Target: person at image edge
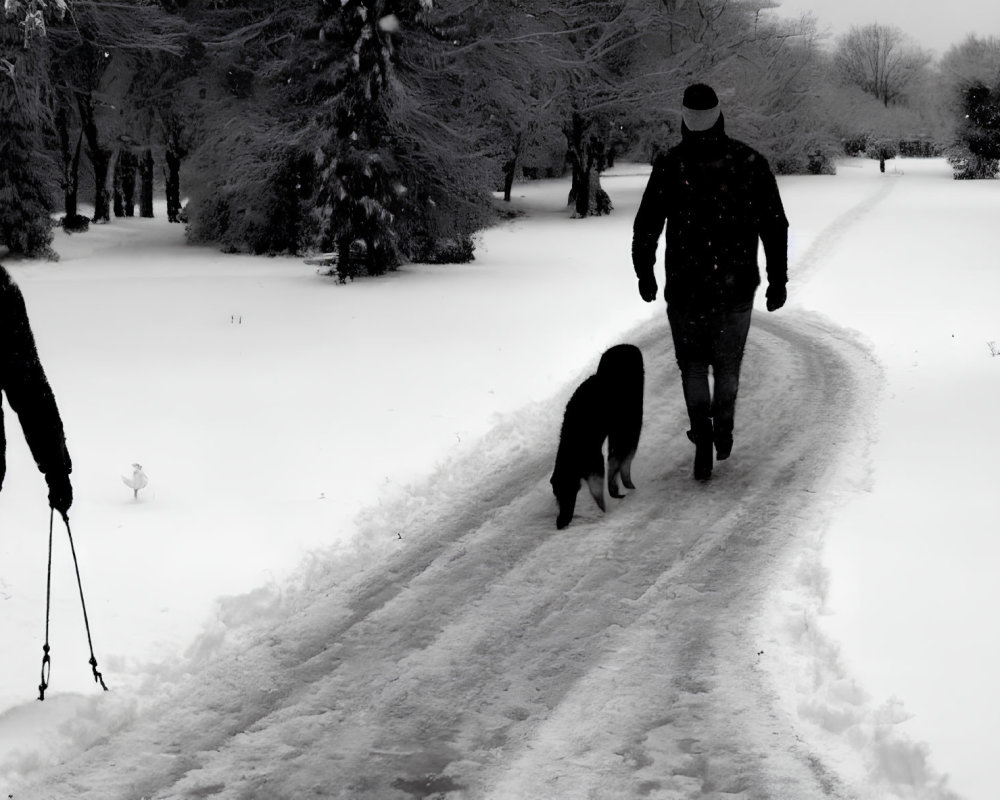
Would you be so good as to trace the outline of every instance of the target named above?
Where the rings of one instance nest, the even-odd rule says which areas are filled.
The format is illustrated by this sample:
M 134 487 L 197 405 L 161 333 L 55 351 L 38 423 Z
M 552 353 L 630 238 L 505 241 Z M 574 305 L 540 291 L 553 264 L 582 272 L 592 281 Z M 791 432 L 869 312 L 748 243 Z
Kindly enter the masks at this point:
M 50 506 L 66 518 L 73 499 L 70 477 L 72 466 L 66 444 L 63 426 L 54 395 L 39 359 L 21 291 L 6 270 L 0 264 L 0 390 L 19 419 L 26 441 L 39 469 L 45 475 Z M 0 403 L 0 489 L 6 472 L 3 408 Z

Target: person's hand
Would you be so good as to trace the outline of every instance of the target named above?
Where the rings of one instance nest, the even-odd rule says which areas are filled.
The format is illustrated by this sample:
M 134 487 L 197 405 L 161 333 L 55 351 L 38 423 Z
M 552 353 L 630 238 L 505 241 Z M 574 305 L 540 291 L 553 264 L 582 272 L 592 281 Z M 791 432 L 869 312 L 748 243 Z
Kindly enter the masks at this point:
M 638 285 L 640 295 L 644 301 L 648 303 L 653 301 L 657 298 L 658 286 L 654 277 L 650 276 L 646 278 L 639 278 Z
M 784 305 L 787 299 L 787 288 L 783 285 L 769 285 L 766 294 L 766 306 L 768 311 L 771 312 L 778 310 Z
M 54 472 L 45 475 L 49 490 L 49 502 L 51 507 L 57 511 L 65 518 L 73 501 L 73 493 L 68 474 Z

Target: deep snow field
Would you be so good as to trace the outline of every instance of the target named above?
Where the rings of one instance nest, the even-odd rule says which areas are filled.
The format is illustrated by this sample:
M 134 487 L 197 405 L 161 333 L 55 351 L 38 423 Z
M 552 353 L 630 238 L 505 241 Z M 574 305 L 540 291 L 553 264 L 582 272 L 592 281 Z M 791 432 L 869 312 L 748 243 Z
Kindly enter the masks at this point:
M 436 493 L 423 482 L 436 466 L 474 454 L 486 435 L 521 417 L 557 418 L 566 394 L 606 347 L 663 318 L 663 306 L 639 301 L 629 259 L 631 221 L 649 170 L 624 164 L 603 178 L 616 209 L 609 218 L 569 220 L 565 180 L 519 185 L 513 203 L 525 216 L 484 233 L 472 265 L 410 266 L 384 278 L 337 285 L 297 259 L 234 256 L 184 245 L 182 229 L 162 220 L 120 220 L 56 242 L 59 263 L 4 261 L 25 294 L 40 353 L 60 405 L 75 466 L 71 517 L 97 658 L 115 699 L 143 703 L 198 669 L 271 598 L 323 563 L 390 544 L 356 541 L 366 522 L 402 495 L 433 506 Z M 1000 635 L 992 619 L 998 600 L 993 449 L 1000 439 L 994 404 L 1000 388 L 996 299 L 1000 294 L 1000 182 L 955 182 L 944 161 L 899 160 L 882 176 L 874 162 L 845 161 L 836 176 L 779 178 L 790 226 L 790 303 L 766 321 L 794 327 L 813 314 L 853 331 L 872 357 L 871 421 L 855 434 L 862 438 L 825 529 L 805 535 L 774 595 L 776 623 L 801 608 L 800 662 L 815 676 L 814 697 L 791 691 L 785 699 L 820 741 L 831 734 L 858 745 L 859 763 L 886 797 L 990 799 L 995 785 L 990 757 L 1000 696 Z M 101 728 L 122 716 L 93 683 L 68 547 L 57 529 L 51 632 L 52 669 L 46 702 L 36 701 L 43 638 L 48 514 L 44 488 L 11 415 L 8 420 L 8 474 L 0 500 L 0 790 L 23 800 L 19 787 L 42 779 L 55 762 L 99 738 Z M 136 500 L 120 480 L 140 462 L 151 481 Z

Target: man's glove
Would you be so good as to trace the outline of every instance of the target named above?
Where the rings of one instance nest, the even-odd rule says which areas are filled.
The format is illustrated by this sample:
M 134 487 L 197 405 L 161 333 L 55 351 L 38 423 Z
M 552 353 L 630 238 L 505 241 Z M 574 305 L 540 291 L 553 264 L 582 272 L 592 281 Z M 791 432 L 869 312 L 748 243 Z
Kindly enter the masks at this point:
M 787 297 L 787 290 L 785 285 L 769 285 L 766 294 L 766 306 L 768 311 L 772 312 L 779 309 L 785 304 Z
M 652 302 L 657 298 L 658 286 L 655 277 L 651 276 L 638 278 L 638 286 L 640 295 L 645 302 Z
M 68 474 L 53 472 L 45 475 L 49 490 L 49 502 L 51 507 L 57 511 L 65 518 L 73 501 L 73 493 Z

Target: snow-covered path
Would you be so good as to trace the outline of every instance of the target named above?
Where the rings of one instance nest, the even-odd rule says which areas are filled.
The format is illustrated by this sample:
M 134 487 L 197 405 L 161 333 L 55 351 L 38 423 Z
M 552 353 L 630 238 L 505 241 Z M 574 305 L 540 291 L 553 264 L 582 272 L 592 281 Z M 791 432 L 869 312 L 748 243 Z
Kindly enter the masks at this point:
M 372 523 L 393 536 L 395 552 L 376 562 L 338 564 L 260 612 L 260 618 L 207 669 L 180 681 L 170 699 L 129 718 L 122 729 L 24 792 L 23 797 L 125 799 L 181 797 L 495 797 L 843 797 L 836 779 L 778 706 L 759 620 L 762 601 L 774 584 L 782 551 L 824 504 L 814 502 L 837 465 L 838 444 L 853 429 L 859 413 L 855 371 L 865 358 L 853 343 L 808 315 L 756 320 L 747 357 L 738 448 L 707 486 L 690 478 L 691 447 L 684 436 L 683 408 L 665 322 L 644 325 L 634 337 L 647 359 L 646 424 L 634 471 L 640 489 L 602 515 L 587 498 L 569 529 L 557 533 L 548 481 L 560 404 L 543 414 L 516 416 L 476 452 L 432 477 L 434 504 L 405 498 Z
M 24 699 L 0 705 L 0 784 L 16 800 L 199 798 L 585 798 L 954 798 L 923 745 L 909 740 L 901 703 L 866 696 L 823 631 L 830 579 L 822 555 L 826 530 L 841 527 L 860 497 L 879 502 L 884 515 L 860 528 L 875 543 L 887 539 L 899 508 L 876 489 L 891 461 L 870 458 L 894 364 L 877 362 L 873 343 L 804 308 L 819 308 L 869 334 L 874 311 L 891 320 L 890 290 L 859 292 L 871 279 L 912 290 L 904 311 L 938 307 L 913 279 L 925 243 L 958 224 L 974 252 L 949 266 L 982 297 L 995 296 L 974 267 L 993 253 L 961 213 L 967 202 L 987 214 L 991 188 L 955 184 L 943 164 L 905 164 L 907 174 L 879 176 L 869 163 L 850 161 L 836 178 L 787 177 L 780 184 L 791 217 L 791 301 L 780 313 L 755 315 L 741 389 L 736 450 L 706 487 L 690 478 L 692 452 L 663 309 L 638 303 L 624 253 L 644 175 L 628 168 L 610 179 L 616 214 L 584 223 L 565 219 L 559 182 L 529 185 L 516 202 L 526 216 L 488 232 L 476 263 L 463 267 L 411 267 L 382 281 L 325 289 L 295 261 L 244 259 L 181 247 L 175 231 L 125 226 L 125 234 L 163 236 L 161 249 L 117 248 L 113 226 L 71 243 L 78 253 L 57 266 L 19 267 L 43 346 L 73 425 L 87 587 L 93 587 L 100 659 L 113 691 L 96 693 L 75 642 L 60 629 L 57 687 L 43 704 L 29 699 L 37 668 L 39 587 L 28 533 L 0 537 L 10 696 Z M 634 471 L 638 490 L 603 514 L 583 495 L 573 525 L 558 533 L 548 480 L 563 406 L 571 390 L 615 339 L 637 342 L 646 356 L 646 423 Z M 32 531 L 34 477 L 21 459 L 3 493 L 5 520 Z M 118 501 L 117 465 L 139 449 L 156 488 L 142 503 Z M 963 349 L 989 318 L 966 301 L 970 322 L 948 341 Z M 147 311 L 146 329 L 120 353 L 105 344 Z M 76 631 L 76 597 L 68 593 L 56 618 Z M 930 209 L 919 236 L 906 214 L 911 201 Z M 885 259 L 885 245 L 901 238 L 919 252 Z M 109 396 L 136 396 L 138 408 L 109 403 Z M 884 560 L 880 587 L 898 595 Z M 270 431 L 265 440 L 244 440 L 247 429 Z M 835 576 L 849 581 L 859 568 L 847 563 Z

